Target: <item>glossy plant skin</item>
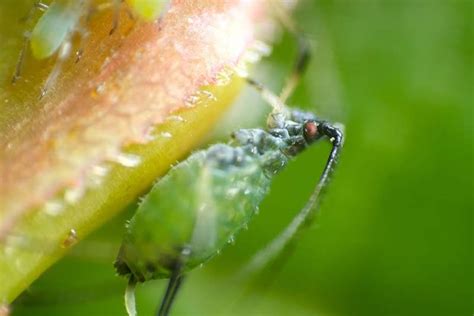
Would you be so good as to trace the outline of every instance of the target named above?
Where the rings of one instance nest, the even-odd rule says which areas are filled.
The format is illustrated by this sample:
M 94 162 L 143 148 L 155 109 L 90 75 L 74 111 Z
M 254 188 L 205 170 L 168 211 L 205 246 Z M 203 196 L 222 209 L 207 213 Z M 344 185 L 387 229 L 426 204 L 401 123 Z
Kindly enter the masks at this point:
M 110 36 L 112 12 L 100 13 L 90 21 L 90 35 L 84 45 L 84 57 L 77 65 L 72 57 L 65 62 L 54 85 L 54 91 L 38 101 L 39 90 L 55 64 L 53 60 L 41 61 L 29 58 L 26 65 L 32 77 L 12 85 L 10 79 L 22 40 L 23 25 L 18 25 L 19 32 L 14 33 L 17 45 L 0 53 L 11 61 L 9 69 L 2 72 L 0 116 L 0 166 L 2 177 L 0 185 L 0 282 L 0 300 L 10 302 L 47 268 L 67 252 L 62 244 L 73 228 L 79 240 L 119 212 L 147 188 L 153 181 L 200 141 L 223 113 L 240 90 L 241 79 L 229 76 L 226 82 L 217 80 L 224 69 L 231 69 L 243 60 L 244 52 L 251 47 L 260 17 L 252 14 L 259 5 L 242 1 L 229 1 L 223 5 L 201 0 L 198 6 L 183 2 L 174 2 L 174 10 L 155 23 L 144 23 L 124 18 L 114 36 Z M 10 241 L 10 236 L 24 236 L 29 240 L 48 240 L 49 250 L 44 252 L 31 252 Z M 0 4 L 11 6 L 14 13 L 15 1 Z M 189 23 L 188 16 L 193 16 L 195 22 Z M 192 97 L 199 105 L 187 101 Z M 8 22 L 17 21 L 13 15 Z M 20 18 L 24 12 L 15 12 Z M 193 55 L 192 63 L 187 57 Z

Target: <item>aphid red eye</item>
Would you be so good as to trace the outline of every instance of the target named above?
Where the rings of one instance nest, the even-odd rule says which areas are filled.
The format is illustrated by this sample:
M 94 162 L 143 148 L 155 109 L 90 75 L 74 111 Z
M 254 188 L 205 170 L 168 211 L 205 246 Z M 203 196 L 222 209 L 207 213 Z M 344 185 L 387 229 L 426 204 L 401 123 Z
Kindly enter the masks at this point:
M 316 122 L 313 121 L 309 121 L 304 124 L 304 137 L 308 143 L 318 138 L 319 134 L 318 129 Z

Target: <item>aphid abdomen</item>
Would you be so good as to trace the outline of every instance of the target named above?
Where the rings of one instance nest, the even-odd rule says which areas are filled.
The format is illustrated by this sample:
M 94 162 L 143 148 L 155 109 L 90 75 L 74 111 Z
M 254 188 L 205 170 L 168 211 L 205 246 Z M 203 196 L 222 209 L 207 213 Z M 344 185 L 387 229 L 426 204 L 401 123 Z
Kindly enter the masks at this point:
M 33 56 L 38 59 L 43 59 L 49 57 L 54 54 L 65 41 L 76 26 L 83 13 L 85 0 L 70 1 L 62 0 L 58 0 L 51 3 L 51 4 L 47 10 L 39 20 L 31 33 L 30 44 Z
M 116 262 L 117 271 L 121 274 L 131 274 L 139 281 L 168 277 L 178 262 L 184 271 L 189 270 L 213 257 L 228 243 L 232 242 L 234 237 L 249 221 L 263 198 L 267 193 L 270 183 L 270 179 L 262 167 L 261 155 L 253 155 L 242 148 L 219 144 L 211 147 L 207 150 L 194 153 L 188 159 L 172 169 L 168 174 L 157 182 L 138 209 L 128 226 L 122 247 Z

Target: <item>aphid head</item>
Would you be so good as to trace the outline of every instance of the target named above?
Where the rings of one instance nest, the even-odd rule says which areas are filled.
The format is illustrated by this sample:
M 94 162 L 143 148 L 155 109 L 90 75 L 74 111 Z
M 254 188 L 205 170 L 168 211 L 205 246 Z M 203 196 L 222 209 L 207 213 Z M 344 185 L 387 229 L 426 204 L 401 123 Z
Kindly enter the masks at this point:
M 318 127 L 319 127 L 319 123 L 317 121 L 313 120 L 309 120 L 303 123 L 303 130 L 302 130 L 305 141 L 309 144 L 310 144 L 319 139 L 322 135 L 319 130 Z

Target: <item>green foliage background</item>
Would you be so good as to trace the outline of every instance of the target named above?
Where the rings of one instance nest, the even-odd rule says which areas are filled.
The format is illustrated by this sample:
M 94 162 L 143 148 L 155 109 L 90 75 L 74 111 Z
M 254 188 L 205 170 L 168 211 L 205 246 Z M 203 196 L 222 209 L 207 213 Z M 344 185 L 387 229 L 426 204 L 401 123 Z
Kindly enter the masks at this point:
M 301 238 L 295 250 L 280 268 L 270 267 L 261 275 L 245 281 L 237 275 L 240 267 L 260 248 L 288 223 L 308 197 L 324 163 L 329 147 L 323 143 L 302 155 L 277 178 L 257 217 L 248 231 L 238 236 L 236 245 L 228 248 L 216 259 L 190 275 L 178 300 L 173 315 L 469 315 L 473 313 L 472 238 L 473 184 L 473 3 L 469 1 L 418 0 L 414 1 L 308 1 L 302 3 L 295 14 L 296 21 L 314 42 L 313 60 L 303 82 L 290 102 L 318 112 L 322 116 L 345 123 L 347 136 L 344 151 L 316 223 Z M 122 296 L 126 281 L 115 277 L 112 264 L 125 220 L 130 213 L 110 224 L 44 275 L 14 306 L 13 315 L 124 315 Z M 286 34 L 275 47 L 273 56 L 256 69 L 255 76 L 278 91 L 290 68 L 294 52 L 294 40 Z M 138 288 L 139 315 L 151 315 L 163 294 L 164 281 L 158 281 Z M 244 100 L 254 100 L 257 108 L 258 96 L 251 93 Z

